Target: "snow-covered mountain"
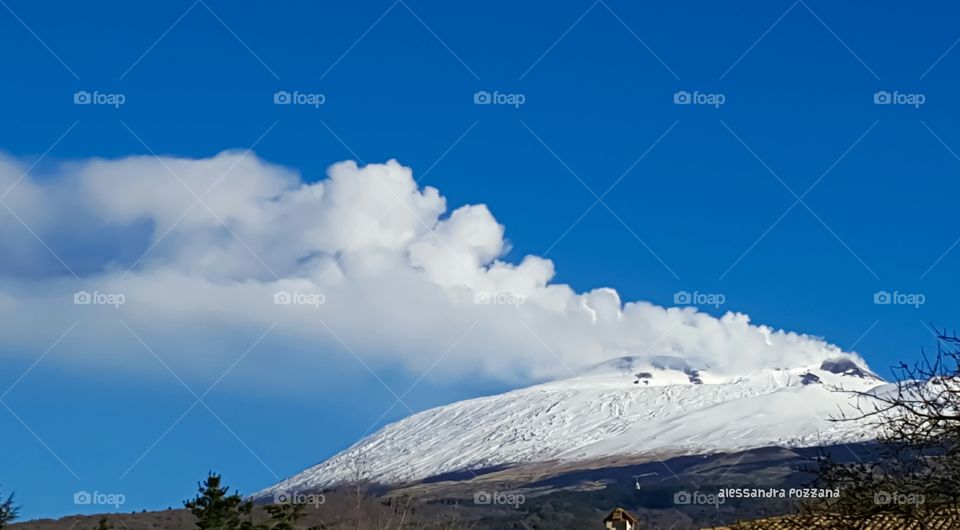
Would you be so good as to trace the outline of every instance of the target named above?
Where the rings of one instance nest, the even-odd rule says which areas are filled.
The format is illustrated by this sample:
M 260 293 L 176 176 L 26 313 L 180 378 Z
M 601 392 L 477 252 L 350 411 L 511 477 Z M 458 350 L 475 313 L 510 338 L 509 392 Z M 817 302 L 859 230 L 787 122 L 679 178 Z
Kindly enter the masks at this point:
M 788 369 L 769 369 L 751 374 L 734 376 L 693 369 L 680 359 L 667 357 L 644 361 L 625 356 L 599 365 L 579 375 L 498 395 L 458 402 L 421 412 L 387 426 L 335 456 L 260 493 L 267 496 L 276 491 L 316 489 L 356 480 L 358 476 L 383 484 L 407 483 L 451 472 L 539 462 L 589 460 L 617 455 L 664 454 L 700 454 L 771 446 L 798 447 L 871 440 L 874 431 L 863 423 L 829 421 L 842 415 L 857 416 L 857 397 L 841 390 L 884 392 L 893 388 L 852 358 L 839 358 L 811 366 Z

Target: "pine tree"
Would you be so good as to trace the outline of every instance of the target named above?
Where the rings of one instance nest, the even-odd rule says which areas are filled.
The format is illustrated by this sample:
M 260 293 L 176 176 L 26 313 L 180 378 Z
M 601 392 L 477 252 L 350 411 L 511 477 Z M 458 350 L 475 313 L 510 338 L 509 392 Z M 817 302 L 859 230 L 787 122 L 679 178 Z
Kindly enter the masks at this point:
M 4 528 L 8 524 L 15 520 L 18 516 L 20 507 L 15 505 L 13 499 L 14 495 L 11 493 L 0 505 L 0 528 Z M 0 499 L 2 499 L 1 495 Z
M 221 486 L 221 479 L 220 475 L 210 472 L 206 480 L 198 485 L 198 494 L 196 498 L 184 502 L 184 506 L 197 518 L 196 527 L 201 530 L 253 530 L 257 527 L 251 522 L 252 502 L 244 501 L 237 491 L 230 495 L 228 486 Z

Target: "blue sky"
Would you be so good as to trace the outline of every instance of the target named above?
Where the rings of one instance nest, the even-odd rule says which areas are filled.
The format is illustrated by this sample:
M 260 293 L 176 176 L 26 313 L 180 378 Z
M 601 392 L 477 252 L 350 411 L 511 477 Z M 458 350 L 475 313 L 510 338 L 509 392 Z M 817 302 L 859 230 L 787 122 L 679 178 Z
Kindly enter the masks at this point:
M 138 2 L 44 3 L 4 0 L 0 15 L 0 67 L 6 73 L 0 87 L 0 150 L 31 165 L 38 181 L 63 162 L 155 154 L 199 159 L 250 146 L 261 159 L 297 170 L 308 183 L 322 179 L 329 164 L 350 158 L 373 163 L 395 158 L 442 192 L 451 208 L 483 202 L 506 228 L 511 262 L 533 253 L 555 260 L 558 281 L 582 291 L 601 286 L 616 287 L 622 298 L 672 306 L 677 291 L 723 294 L 724 306 L 700 308 L 714 315 L 741 310 L 758 323 L 809 333 L 863 355 L 877 372 L 933 343 L 927 324 L 952 327 L 958 323 L 956 273 L 960 258 L 954 199 L 960 189 L 960 143 L 956 7 L 932 4 L 908 8 L 895 3 L 644 4 L 613 1 L 460 4 L 422 1 L 333 3 Z M 175 363 L 125 372 L 68 362 L 42 345 L 31 351 L 4 351 L 0 419 L 6 445 L 0 456 L 0 484 L 19 495 L 27 518 L 109 510 L 72 502 L 75 491 L 123 493 L 125 510 L 177 507 L 208 469 L 220 471 L 235 486 L 249 493 L 307 467 L 354 442 L 395 400 L 383 384 L 400 392 L 417 383 L 403 400 L 416 410 L 517 385 L 487 375 L 418 381 L 418 373 L 388 362 L 366 367 L 349 359 L 335 365 L 306 362 L 296 368 L 317 381 L 308 392 L 276 393 L 279 375 L 264 374 L 260 385 L 224 380 L 191 409 L 196 396 L 218 379 Z M 325 96 L 320 107 L 273 104 L 277 91 Z M 874 304 L 877 291 L 924 295 L 922 306 Z M 78 91 L 124 96 L 120 107 L 74 104 Z M 477 91 L 524 97 L 522 106 L 473 104 Z M 50 246 L 81 271 L 86 249 Z M 718 106 L 674 103 L 680 91 L 724 102 Z M 258 331 L 236 340 L 240 351 L 258 336 Z M 396 406 L 378 424 L 409 413 Z M 131 342 L 130 349 L 149 361 L 151 353 Z M 876 105 L 878 91 L 900 100 Z

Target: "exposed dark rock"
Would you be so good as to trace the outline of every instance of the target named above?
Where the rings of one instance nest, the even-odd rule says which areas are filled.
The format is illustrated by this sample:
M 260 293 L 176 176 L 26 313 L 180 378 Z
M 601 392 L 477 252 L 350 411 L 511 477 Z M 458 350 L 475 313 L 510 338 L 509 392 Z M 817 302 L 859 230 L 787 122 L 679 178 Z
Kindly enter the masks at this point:
M 820 369 L 831 373 L 862 378 L 877 378 L 874 374 L 861 367 L 851 360 L 847 359 L 836 359 L 834 360 L 826 360 L 821 364 Z

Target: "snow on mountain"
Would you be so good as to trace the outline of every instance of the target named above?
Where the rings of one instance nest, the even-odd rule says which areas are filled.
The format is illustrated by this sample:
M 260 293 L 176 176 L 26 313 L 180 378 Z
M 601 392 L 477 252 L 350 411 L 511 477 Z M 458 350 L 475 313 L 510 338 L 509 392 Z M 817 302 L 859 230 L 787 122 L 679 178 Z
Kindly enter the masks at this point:
M 276 491 L 317 488 L 353 481 L 359 476 L 384 484 L 409 482 L 449 472 L 546 461 L 576 461 L 616 455 L 635 455 L 647 453 L 696 454 L 771 446 L 797 447 L 872 440 L 874 431 L 862 423 L 829 421 L 843 414 L 855 417 L 857 397 L 836 390 L 885 392 L 893 388 L 854 360 L 839 358 L 816 365 L 792 369 L 767 369 L 752 374 L 735 376 L 694 369 L 679 358 L 665 357 L 644 361 L 626 356 L 596 366 L 579 375 L 489 397 L 467 400 L 421 412 L 387 426 L 326 461 L 259 493 L 266 496 Z

